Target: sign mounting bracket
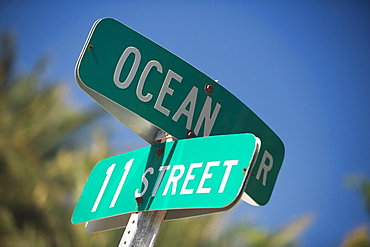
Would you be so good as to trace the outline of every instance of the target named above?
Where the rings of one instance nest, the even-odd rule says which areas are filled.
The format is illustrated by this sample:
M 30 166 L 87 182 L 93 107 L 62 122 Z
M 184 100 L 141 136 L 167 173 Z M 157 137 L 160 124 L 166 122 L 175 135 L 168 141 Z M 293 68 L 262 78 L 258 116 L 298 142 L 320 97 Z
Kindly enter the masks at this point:
M 154 246 L 155 241 L 157 237 L 161 226 L 167 214 L 167 210 L 158 211 L 140 212 L 131 214 L 130 218 L 123 234 L 120 242 L 118 247 L 124 247 L 131 246 L 129 247 L 140 246 Z M 170 135 L 162 130 L 158 130 L 157 134 L 154 140 L 161 143 L 172 141 L 175 139 Z

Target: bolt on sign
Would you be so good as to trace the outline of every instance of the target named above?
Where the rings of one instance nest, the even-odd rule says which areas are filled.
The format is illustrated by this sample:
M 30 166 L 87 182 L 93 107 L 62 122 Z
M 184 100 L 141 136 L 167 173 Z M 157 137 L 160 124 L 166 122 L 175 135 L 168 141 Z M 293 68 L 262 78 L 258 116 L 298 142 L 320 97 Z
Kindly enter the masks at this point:
M 244 188 L 248 172 L 258 152 L 259 144 L 259 139 L 252 134 L 234 134 L 232 135 L 212 136 L 208 137 L 187 139 L 163 143 L 140 149 L 102 160 L 94 167 L 86 183 L 72 217 L 72 222 L 76 224 L 135 212 L 144 211 L 173 210 L 175 214 L 183 209 L 226 208 L 240 198 Z
M 110 17 L 96 21 L 90 32 L 76 65 L 75 74 L 78 85 L 109 112 L 138 135 L 152 145 L 156 144 L 154 138 L 159 129 L 163 130 L 177 139 L 183 139 L 189 137 L 196 137 L 242 133 L 252 133 L 261 140 L 261 150 L 245 189 L 246 193 L 245 200 L 253 205 L 265 205 L 269 200 L 284 158 L 284 145 L 280 139 L 263 121 L 242 102 L 215 81 L 175 55 L 138 33 Z

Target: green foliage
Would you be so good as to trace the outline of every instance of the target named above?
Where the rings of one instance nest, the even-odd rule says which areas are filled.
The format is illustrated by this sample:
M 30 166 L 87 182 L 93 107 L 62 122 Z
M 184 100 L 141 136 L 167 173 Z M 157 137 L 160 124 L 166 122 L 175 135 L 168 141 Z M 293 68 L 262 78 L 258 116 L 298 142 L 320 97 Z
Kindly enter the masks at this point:
M 362 197 L 369 216 L 370 216 L 370 180 L 362 175 L 351 175 L 346 180 L 346 186 L 356 190 L 360 193 Z M 369 226 L 364 225 L 358 227 L 348 234 L 344 240 L 341 246 L 344 247 L 366 247 L 370 246 L 370 237 Z
M 15 41 L 11 35 L 7 34 L 1 37 L 0 52 L 0 218 L 0 242 L 2 246 L 100 246 L 108 244 L 114 231 L 109 234 L 86 235 L 83 225 L 75 226 L 70 223 L 71 214 L 86 179 L 93 165 L 99 160 L 109 155 L 106 138 L 102 135 L 96 135 L 89 148 L 68 148 L 77 141 L 74 137 L 74 133 L 79 129 L 87 125 L 101 115 L 101 111 L 81 112 L 67 104 L 64 100 L 64 88 L 59 84 L 54 83 L 47 86 L 40 86 L 41 77 L 45 62 L 41 61 L 32 71 L 21 76 L 15 75 L 14 71 L 15 53 Z
M 370 180 L 365 180 L 365 179 L 361 182 L 360 187 L 360 192 L 362 193 L 369 216 L 370 214 Z
M 362 175 L 356 174 L 358 175 L 352 175 L 347 177 L 345 181 L 345 184 L 348 188 L 356 190 L 360 193 L 364 201 L 364 204 L 367 210 L 368 215 L 370 216 L 370 179 Z
M 370 246 L 370 242 L 369 231 L 368 227 L 364 226 L 357 227 L 354 231 L 349 234 L 342 244 L 341 247 L 368 247 Z
M 222 214 L 217 214 L 213 215 L 194 218 L 165 222 L 162 227 L 161 232 L 157 239 L 156 246 L 166 247 L 167 246 L 175 246 L 179 247 L 184 246 L 190 247 L 194 246 L 201 247 L 205 246 L 220 247 L 244 246 L 255 247 L 289 247 L 298 246 L 297 240 L 301 233 L 312 223 L 312 216 L 308 215 L 300 218 L 275 232 L 270 232 L 252 225 L 253 224 L 242 222 L 232 224 L 225 219 Z

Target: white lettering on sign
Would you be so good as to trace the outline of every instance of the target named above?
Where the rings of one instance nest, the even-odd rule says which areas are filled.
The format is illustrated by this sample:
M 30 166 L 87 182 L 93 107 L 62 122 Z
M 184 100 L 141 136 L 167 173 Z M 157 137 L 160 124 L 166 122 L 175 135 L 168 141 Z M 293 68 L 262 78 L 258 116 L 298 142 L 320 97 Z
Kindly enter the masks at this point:
M 191 131 L 193 127 L 195 135 L 200 135 L 200 131 L 203 125 L 203 136 L 209 136 L 216 121 L 221 105 L 216 102 L 213 111 L 211 110 L 212 104 L 212 99 L 209 95 L 206 98 L 194 127 L 193 122 L 198 95 L 198 87 L 193 86 L 190 91 L 174 113 L 172 113 L 168 106 L 163 105 L 166 97 L 171 97 L 175 93 L 174 89 L 170 87 L 171 82 L 174 80 L 181 84 L 183 77 L 169 68 L 168 70 L 154 104 L 154 108 L 169 118 L 171 113 L 174 115 L 170 118 L 175 122 L 177 122 L 183 114 L 187 119 L 185 128 Z M 116 86 L 121 89 L 126 89 L 130 86 L 138 71 L 141 60 L 141 53 L 136 47 L 130 46 L 125 49 L 117 63 L 113 76 L 113 81 Z M 163 68 L 159 61 L 154 60 L 150 60 L 145 66 L 138 81 L 136 89 L 136 97 L 142 102 L 146 103 L 151 101 L 155 97 L 153 93 L 147 92 L 144 96 L 143 92 L 149 73 L 152 73 L 154 66 L 159 74 L 163 74 Z M 120 80 L 122 71 L 129 56 L 134 56 L 134 60 L 132 65 L 126 65 L 131 67 L 129 72 L 124 81 Z
M 197 188 L 196 193 L 211 193 L 212 188 L 205 186 L 206 181 L 212 179 L 213 175 L 210 171 L 211 168 L 220 166 L 221 161 L 211 161 L 206 164 L 199 181 L 199 175 L 198 178 L 199 183 L 194 189 L 194 182 L 193 186 L 189 186 L 189 182 L 193 180 L 197 181 L 196 178 L 197 176 L 193 173 L 195 169 L 199 169 L 203 167 L 204 162 L 192 163 L 189 165 L 184 179 L 182 179 L 187 168 L 184 164 L 160 166 L 158 169 L 159 175 L 151 194 L 152 197 L 155 197 L 165 175 L 166 171 L 171 170 L 166 182 L 165 187 L 161 196 L 166 196 L 170 190 L 170 195 L 174 195 L 178 193 L 178 188 L 181 187 L 178 195 L 188 195 L 194 193 L 195 188 Z M 120 180 L 113 197 L 108 208 L 114 208 L 122 190 L 131 168 L 134 161 L 134 157 L 125 164 L 123 173 Z M 106 175 L 103 182 L 96 199 L 91 210 L 91 213 L 97 211 L 98 207 L 105 192 L 114 170 L 115 170 L 116 164 L 111 164 L 106 170 Z M 239 160 L 225 160 L 223 166 L 226 167 L 217 193 L 222 193 L 224 192 L 233 167 L 238 164 Z M 138 188 L 134 192 L 135 198 L 144 196 L 149 187 L 149 181 L 147 177 L 155 173 L 155 169 L 152 167 L 148 167 L 141 176 L 142 188 L 140 193 Z M 272 165 L 271 161 L 270 159 L 270 164 L 266 169 Z M 219 181 L 212 183 L 218 185 Z M 183 181 L 181 186 L 179 180 Z
M 125 89 L 130 86 L 131 83 L 136 73 L 140 63 L 141 58 L 141 54 L 139 50 L 137 48 L 133 47 L 127 47 L 121 56 L 116 66 L 113 78 L 113 80 L 116 86 L 122 89 Z M 128 57 L 132 52 L 135 55 L 134 62 L 126 79 L 122 83 L 120 80 L 120 76 L 123 66 L 125 63 Z
M 271 154 L 266 150 L 265 151 L 262 158 L 257 174 L 256 179 L 259 180 L 263 170 L 263 178 L 262 183 L 265 187 L 266 186 L 267 174 L 272 168 L 273 166 L 273 158 Z M 267 160 L 269 161 L 267 165 L 266 163 L 266 159 Z
M 212 178 L 213 173 L 209 173 L 210 168 L 213 166 L 219 166 L 220 162 L 221 161 L 214 161 L 212 162 L 207 162 L 207 163 L 206 167 L 204 171 L 201 179 L 197 190 L 196 193 L 210 193 L 211 189 L 212 188 L 203 188 L 204 184 L 206 179 L 208 179 Z
M 164 115 L 169 116 L 170 111 L 164 107 L 162 105 L 164 98 L 166 94 L 172 95 L 174 91 L 174 90 L 169 87 L 169 85 L 172 79 L 174 79 L 179 82 L 181 82 L 183 78 L 176 73 L 171 70 L 169 70 L 165 78 L 164 82 L 160 91 L 157 99 L 155 103 L 154 108 L 163 113 Z
M 116 202 L 124 184 L 129 172 L 131 167 L 134 160 L 132 157 L 125 165 L 124 170 L 125 170 L 122 176 L 119 184 L 117 188 L 112 201 L 111 200 L 110 208 L 114 207 L 116 203 Z
M 144 185 L 144 188 L 141 193 L 137 192 L 139 191 L 138 188 L 135 192 L 135 196 L 136 198 L 139 197 L 143 196 L 147 190 L 148 189 L 148 185 L 149 183 L 146 177 L 147 172 L 148 173 L 152 174 L 154 173 L 154 169 L 151 167 L 150 167 L 143 173 L 142 177 L 142 181 Z
M 107 168 L 106 172 L 106 176 L 97 197 L 91 210 L 91 212 L 95 212 L 97 209 L 103 196 L 109 181 L 115 168 L 116 164 L 113 164 Z M 125 163 L 124 170 L 125 170 L 122 176 L 119 184 L 116 190 L 113 198 L 110 204 L 109 208 L 111 208 L 115 206 L 116 202 L 124 184 L 134 160 L 132 157 L 126 164 Z
M 209 136 L 214 124 L 221 106 L 220 104 L 216 103 L 216 105 L 211 117 L 211 108 L 212 100 L 213 99 L 208 96 L 207 96 L 205 104 L 204 104 L 196 125 L 194 131 L 195 134 L 198 135 L 201 126 L 204 120 L 205 124 L 204 129 L 204 135 L 202 136 Z
M 189 169 L 185 178 L 185 180 L 181 189 L 180 194 L 192 194 L 194 190 L 195 189 L 188 189 L 186 188 L 190 180 L 194 180 L 195 176 L 195 175 L 192 174 L 192 172 L 194 168 L 198 168 L 202 167 L 203 163 L 203 162 L 201 163 L 194 163 L 190 164 L 190 165 Z
M 175 195 L 178 191 L 180 180 L 184 176 L 186 168 L 184 165 L 180 164 L 181 165 L 166 166 L 162 166 L 158 168 L 160 173 L 152 192 L 152 197 L 156 195 L 159 187 L 162 181 L 166 171 L 171 170 L 165 185 L 162 195 L 165 196 L 170 192 L 171 195 Z M 197 188 L 196 193 L 210 193 L 213 188 L 206 188 L 205 185 L 207 179 L 212 179 L 213 173 L 209 172 L 212 167 L 220 166 L 220 161 L 207 162 L 207 163 L 201 177 Z M 188 188 L 189 181 L 193 180 L 197 177 L 193 173 L 193 169 L 198 169 L 203 167 L 203 162 L 198 163 L 191 163 L 186 174 L 179 193 L 181 195 L 190 194 L 194 194 L 194 188 Z M 228 160 L 223 163 L 226 168 L 221 182 L 217 193 L 223 193 L 227 184 L 233 166 L 237 165 L 239 161 L 237 160 Z M 150 166 L 144 173 L 142 177 L 142 181 L 144 188 L 141 193 L 138 192 L 138 188 L 135 192 L 135 197 L 140 197 L 144 195 L 149 185 L 146 177 L 147 173 L 154 174 L 154 169 Z
M 148 62 L 143 71 L 143 72 L 140 77 L 136 91 L 136 94 L 139 99 L 143 102 L 147 102 L 151 100 L 153 96 L 152 94 L 148 93 L 144 96 L 142 93 L 144 84 L 147 77 L 150 71 L 153 67 L 156 67 L 158 72 L 162 73 L 162 68 L 161 64 L 157 61 L 155 60 L 153 60 Z
M 224 166 L 227 166 L 226 170 L 224 174 L 224 176 L 220 185 L 220 187 L 218 193 L 223 193 L 226 186 L 226 184 L 228 180 L 232 167 L 232 166 L 237 165 L 239 161 L 237 160 L 228 160 L 224 162 Z
M 192 122 L 195 108 L 198 89 L 197 87 L 193 87 L 189 93 L 188 95 L 180 106 L 176 113 L 174 115 L 172 119 L 173 119 L 176 123 L 181 115 L 185 115 L 187 118 L 186 128 L 189 130 L 190 130 L 192 126 Z M 186 109 L 186 108 L 190 103 L 189 110 Z
M 181 178 L 185 171 L 185 166 L 183 165 L 174 165 L 170 174 L 166 185 L 164 191 L 162 195 L 166 195 L 172 183 L 172 188 L 171 195 L 172 195 L 176 194 L 177 184 L 179 179 Z M 176 170 L 180 170 L 179 174 L 175 176 L 175 174 Z
M 153 190 L 152 195 L 153 196 L 155 196 L 157 192 L 158 188 L 161 183 L 162 180 L 165 173 L 165 171 L 167 171 L 171 166 L 169 165 L 167 166 L 161 166 L 159 169 L 160 173 L 161 172 L 156 184 Z
M 117 164 L 113 164 L 107 169 L 106 174 L 106 176 L 97 197 L 91 210 L 91 212 L 95 212 L 97 210 L 98 206 L 100 203 L 102 197 L 106 189 L 108 183 L 110 179 L 114 169 L 116 165 Z

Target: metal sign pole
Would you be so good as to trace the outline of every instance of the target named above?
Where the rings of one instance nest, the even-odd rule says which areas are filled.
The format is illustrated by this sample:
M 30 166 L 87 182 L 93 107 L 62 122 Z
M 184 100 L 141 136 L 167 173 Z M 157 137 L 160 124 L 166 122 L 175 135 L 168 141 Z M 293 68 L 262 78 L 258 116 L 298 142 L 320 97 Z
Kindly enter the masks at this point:
M 154 246 L 155 241 L 167 213 L 167 211 L 153 211 L 149 212 L 142 212 L 133 214 L 132 213 L 127 226 L 119 244 L 119 247 L 148 246 Z
M 155 241 L 157 237 L 161 226 L 166 216 L 167 212 L 166 209 L 162 211 L 158 211 L 142 212 L 131 214 L 131 215 L 118 247 L 129 247 L 142 246 L 154 246 Z M 159 130 L 155 139 L 156 141 L 160 140 L 161 143 L 165 142 L 169 142 L 174 140 L 174 138 L 161 130 Z

